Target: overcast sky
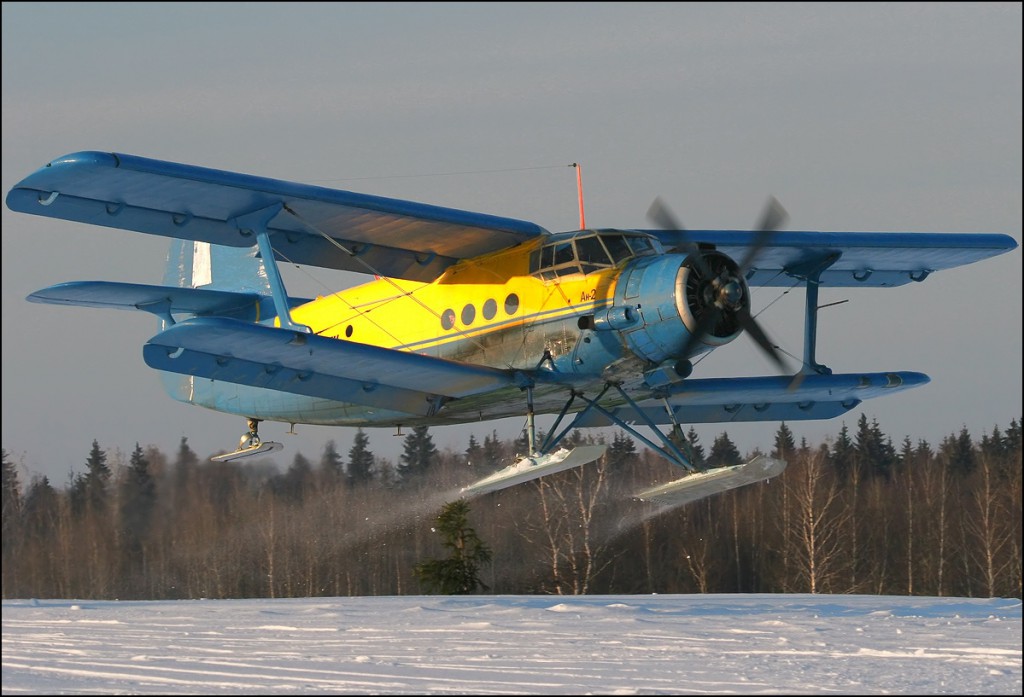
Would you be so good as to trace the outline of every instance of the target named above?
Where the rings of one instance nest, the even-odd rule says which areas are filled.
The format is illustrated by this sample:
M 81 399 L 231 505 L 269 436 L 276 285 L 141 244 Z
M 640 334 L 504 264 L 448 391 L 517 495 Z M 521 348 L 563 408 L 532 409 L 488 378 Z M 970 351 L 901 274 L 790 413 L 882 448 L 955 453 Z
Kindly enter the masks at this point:
M 788 230 L 1004 232 L 1021 241 L 1021 3 L 861 4 L 601 4 L 7 3 L 2 4 L 3 192 L 58 155 L 84 150 L 112 151 L 521 218 L 558 232 L 578 224 L 573 162 L 582 163 L 587 222 L 592 227 L 649 227 L 644 215 L 655 195 L 665 197 L 688 228 L 752 227 L 768 194 L 775 195 L 791 214 Z M 149 314 L 36 305 L 24 301 L 29 292 L 72 279 L 160 283 L 168 241 L 162 238 L 13 213 L 2 208 L 2 446 L 22 467 L 23 482 L 40 473 L 63 485 L 70 470 L 82 472 L 92 441 L 129 454 L 136 441 L 173 453 L 183 435 L 201 456 L 234 446 L 244 427 L 242 419 L 176 403 L 163 393 L 157 374 L 143 364 L 141 349 L 157 328 Z M 976 437 L 1021 416 L 1021 253 L 1017 251 L 897 289 L 824 291 L 821 302 L 850 301 L 821 312 L 817 359 L 837 372 L 919 370 L 933 378 L 927 387 L 864 403 L 842 419 L 790 424 L 797 436 L 816 443 L 866 414 L 899 444 L 905 436 L 937 443 L 966 425 Z M 799 357 L 802 350 L 802 293 L 763 289 L 753 298 L 759 321 L 782 348 Z M 260 433 L 287 446 L 277 461 L 285 468 L 297 450 L 315 461 L 329 438 L 346 454 L 355 430 L 298 426 L 299 436 L 286 436 L 287 425 L 265 423 Z M 773 369 L 745 336 L 698 365 L 697 376 L 772 374 Z M 777 425 L 710 425 L 697 426 L 706 448 L 724 429 L 743 450 L 770 446 Z M 515 437 L 522 420 L 432 430 L 437 446 L 462 451 L 470 433 Z M 285 276 L 292 295 L 312 294 L 361 279 L 310 268 Z M 401 442 L 389 429 L 370 431 L 372 451 L 397 460 Z

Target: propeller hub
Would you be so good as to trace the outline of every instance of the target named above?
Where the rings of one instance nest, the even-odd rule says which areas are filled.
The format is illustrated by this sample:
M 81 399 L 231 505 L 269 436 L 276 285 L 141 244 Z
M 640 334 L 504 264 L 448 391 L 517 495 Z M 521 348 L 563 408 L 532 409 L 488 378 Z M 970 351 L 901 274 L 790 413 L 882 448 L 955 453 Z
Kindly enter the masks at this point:
M 725 282 L 720 284 L 718 291 L 718 305 L 724 309 L 735 310 L 739 309 L 742 305 L 743 295 L 743 288 L 739 280 L 732 276 Z

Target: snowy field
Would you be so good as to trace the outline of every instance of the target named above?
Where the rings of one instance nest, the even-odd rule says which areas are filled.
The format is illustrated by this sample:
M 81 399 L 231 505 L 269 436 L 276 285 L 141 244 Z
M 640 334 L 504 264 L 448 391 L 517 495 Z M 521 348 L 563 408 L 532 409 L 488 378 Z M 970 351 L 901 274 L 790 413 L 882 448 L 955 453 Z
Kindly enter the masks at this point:
M 123 602 L 113 601 L 12 600 L 3 602 L 2 694 L 281 694 L 285 693 L 382 694 L 1016 694 L 1022 691 L 1022 616 L 1020 599 L 986 599 L 762 594 L 758 595 L 528 596 L 428 596 Z

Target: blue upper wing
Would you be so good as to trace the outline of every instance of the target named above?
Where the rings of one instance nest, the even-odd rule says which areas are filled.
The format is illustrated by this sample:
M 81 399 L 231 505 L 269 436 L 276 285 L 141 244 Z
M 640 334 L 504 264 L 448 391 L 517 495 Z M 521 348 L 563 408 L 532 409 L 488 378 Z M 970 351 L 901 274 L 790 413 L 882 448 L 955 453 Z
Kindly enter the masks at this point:
M 820 268 L 819 282 L 823 286 L 844 287 L 892 287 L 923 280 L 933 272 L 972 263 L 1015 249 L 1018 243 L 1008 235 L 996 233 L 821 232 L 813 231 L 786 231 L 775 233 L 769 243 L 760 250 L 746 277 L 751 286 L 792 286 L 796 279 L 805 279 Z M 686 240 L 708 244 L 735 259 L 742 259 L 760 233 L 732 230 L 693 230 L 685 232 Z M 658 238 L 667 249 L 681 243 L 683 232 L 663 230 L 643 230 Z
M 456 261 L 505 248 L 547 233 L 543 228 L 525 221 L 488 215 L 121 154 L 82 151 L 56 159 L 15 185 L 5 199 L 10 210 L 171 237 L 203 241 L 225 246 L 246 247 L 256 244 L 252 233 L 235 225 L 236 217 L 280 204 L 286 207 L 268 223 L 272 246 L 281 261 L 429 282 Z
M 235 220 L 247 214 L 277 206 L 282 208 L 267 224 L 273 247 L 279 261 L 431 282 L 454 262 L 501 249 L 547 234 L 539 225 L 525 221 L 120 154 L 81 151 L 55 160 L 14 186 L 5 199 L 10 210 L 226 246 L 247 247 L 255 243 L 252 232 Z M 778 232 L 758 256 L 747 277 L 752 286 L 788 286 L 821 270 L 819 281 L 824 286 L 881 287 L 922 280 L 935 271 L 971 263 L 1015 249 L 1018 244 L 1006 234 L 979 233 Z M 696 230 L 686 233 L 687 239 L 712 245 L 733 258 L 742 258 L 757 238 L 756 232 L 737 230 Z M 681 242 L 681 232 L 646 229 L 670 249 Z

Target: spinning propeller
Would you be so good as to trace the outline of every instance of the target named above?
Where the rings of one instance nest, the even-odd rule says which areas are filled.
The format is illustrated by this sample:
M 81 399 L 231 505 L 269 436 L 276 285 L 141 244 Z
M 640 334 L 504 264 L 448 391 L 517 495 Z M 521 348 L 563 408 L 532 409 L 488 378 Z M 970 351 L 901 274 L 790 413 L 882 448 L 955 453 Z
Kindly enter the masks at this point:
M 786 374 L 792 372 L 764 331 L 750 313 L 750 300 L 748 288 L 744 278 L 763 248 L 770 242 L 776 231 L 788 218 L 786 211 L 774 197 L 770 198 L 755 229 L 756 235 L 753 244 L 738 265 L 722 253 L 705 251 L 692 239 L 669 208 L 659 197 L 654 200 L 647 214 L 649 219 L 663 229 L 677 232 L 679 236 L 676 246 L 686 253 L 691 270 L 686 291 L 697 321 L 682 355 L 688 356 L 691 348 L 709 335 L 726 334 L 738 327 L 746 331 L 770 359 Z

